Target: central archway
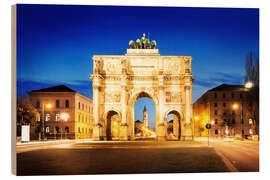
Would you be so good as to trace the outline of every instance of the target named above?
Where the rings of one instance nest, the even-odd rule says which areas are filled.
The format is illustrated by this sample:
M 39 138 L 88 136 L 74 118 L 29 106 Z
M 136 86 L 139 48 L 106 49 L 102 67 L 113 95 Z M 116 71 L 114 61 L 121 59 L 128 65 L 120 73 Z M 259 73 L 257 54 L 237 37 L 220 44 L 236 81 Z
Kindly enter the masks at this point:
M 158 111 L 157 104 L 158 100 L 156 98 L 153 94 L 153 93 L 145 91 L 145 90 L 139 90 L 137 91 L 132 93 L 131 97 L 128 102 L 129 111 L 128 112 L 128 123 L 132 126 L 129 126 L 129 128 L 128 133 L 131 140 L 135 140 L 135 125 L 136 127 L 135 121 L 136 121 L 135 117 L 135 113 L 134 108 L 136 101 L 142 98 L 147 98 L 151 100 L 153 104 L 154 108 L 154 112 L 155 116 L 154 119 L 155 123 L 150 125 L 154 126 L 152 129 L 153 132 L 156 133 L 158 121 Z
M 156 121 L 155 104 L 151 98 L 145 97 L 141 97 L 135 102 L 134 107 L 134 113 L 135 127 L 134 131 L 135 139 L 138 140 L 147 140 L 154 139 L 156 136 L 155 132 L 156 126 L 155 128 Z

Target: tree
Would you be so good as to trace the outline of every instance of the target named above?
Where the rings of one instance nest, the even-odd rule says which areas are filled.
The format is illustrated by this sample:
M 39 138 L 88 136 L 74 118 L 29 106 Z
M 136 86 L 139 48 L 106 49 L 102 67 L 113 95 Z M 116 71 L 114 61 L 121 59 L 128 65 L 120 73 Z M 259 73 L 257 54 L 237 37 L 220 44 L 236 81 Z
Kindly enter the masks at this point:
M 38 112 L 33 105 L 29 102 L 28 98 L 24 96 L 19 96 L 17 100 L 17 125 L 24 125 L 28 124 L 31 125 L 35 125 L 36 123 L 36 118 L 38 114 Z
M 247 54 L 246 58 L 245 71 L 245 83 L 250 82 L 254 83 L 253 84 L 253 87 L 249 90 L 247 94 L 248 94 L 247 102 L 250 110 L 251 110 L 252 118 L 255 121 L 256 125 L 256 129 L 255 127 L 256 133 L 257 134 L 259 134 L 259 57 L 257 53 L 251 51 Z

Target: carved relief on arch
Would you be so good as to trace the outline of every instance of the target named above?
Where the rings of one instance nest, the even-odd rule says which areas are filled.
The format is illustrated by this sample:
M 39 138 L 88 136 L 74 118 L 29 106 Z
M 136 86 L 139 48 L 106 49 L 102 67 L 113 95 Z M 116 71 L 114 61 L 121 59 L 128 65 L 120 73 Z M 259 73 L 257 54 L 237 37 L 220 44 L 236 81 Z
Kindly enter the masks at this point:
M 182 96 L 182 92 L 166 91 L 165 96 L 165 102 L 168 103 L 172 103 L 181 104 L 183 101 Z
M 110 62 L 106 62 L 104 66 L 104 70 L 106 73 L 113 74 L 120 74 L 121 72 L 121 64 L 118 62 L 108 61 Z
M 110 92 L 106 92 L 105 95 L 105 103 L 120 103 L 121 99 L 121 92 L 120 92 L 108 91 Z
M 165 72 L 163 73 L 168 74 L 179 74 L 181 70 L 180 63 L 179 59 L 165 59 L 165 66 L 164 68 Z
M 186 56 L 184 57 L 185 67 L 185 73 L 190 73 L 191 71 L 191 56 Z

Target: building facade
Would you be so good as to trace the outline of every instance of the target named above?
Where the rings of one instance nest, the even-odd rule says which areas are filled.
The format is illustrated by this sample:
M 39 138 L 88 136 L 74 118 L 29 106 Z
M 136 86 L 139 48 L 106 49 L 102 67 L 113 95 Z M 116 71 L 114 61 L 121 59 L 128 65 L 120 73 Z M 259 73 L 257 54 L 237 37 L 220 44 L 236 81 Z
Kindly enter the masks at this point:
M 42 118 L 44 118 L 44 123 L 45 137 L 48 139 L 74 139 L 91 138 L 93 130 L 93 111 L 92 100 L 69 88 L 63 85 L 61 85 L 33 91 L 29 92 L 30 97 L 30 101 L 33 105 L 39 112 L 39 118 L 36 120 L 39 121 L 39 125 L 36 130 L 36 133 L 39 139 L 42 131 Z
M 243 85 L 231 85 L 223 84 L 208 91 L 199 98 L 193 105 L 193 128 L 195 137 L 204 136 L 208 136 L 208 131 L 205 127 L 207 123 L 211 123 L 212 127 L 209 131 L 211 137 L 225 137 L 229 136 L 238 137 L 246 137 L 250 136 L 255 135 L 255 122 L 251 110 L 251 105 L 248 104 L 247 97 L 249 89 L 244 87 Z

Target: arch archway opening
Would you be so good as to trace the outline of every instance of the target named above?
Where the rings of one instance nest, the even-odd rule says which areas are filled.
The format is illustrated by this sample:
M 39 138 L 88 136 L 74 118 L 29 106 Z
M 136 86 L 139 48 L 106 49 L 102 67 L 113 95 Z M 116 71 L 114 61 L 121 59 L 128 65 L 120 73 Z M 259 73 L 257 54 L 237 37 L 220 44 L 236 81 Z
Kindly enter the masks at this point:
M 156 111 L 155 104 L 151 97 L 146 93 L 143 92 L 138 95 L 136 100 L 134 104 L 134 134 L 135 140 L 147 140 L 154 139 L 156 136 L 155 129 L 156 131 Z
M 106 124 L 107 122 L 106 131 L 106 139 L 109 140 L 118 140 L 120 135 L 120 123 L 121 125 L 120 119 L 120 115 L 115 111 L 110 111 L 107 113 Z
M 174 110 L 170 111 L 167 115 L 166 119 L 167 123 L 166 130 L 166 136 L 167 140 L 180 140 L 181 136 L 181 117 L 179 113 L 177 111 Z

